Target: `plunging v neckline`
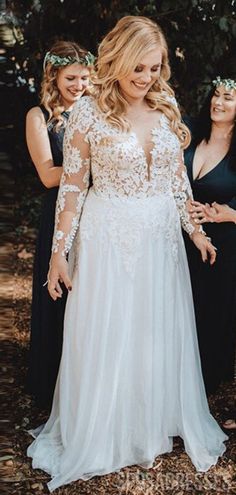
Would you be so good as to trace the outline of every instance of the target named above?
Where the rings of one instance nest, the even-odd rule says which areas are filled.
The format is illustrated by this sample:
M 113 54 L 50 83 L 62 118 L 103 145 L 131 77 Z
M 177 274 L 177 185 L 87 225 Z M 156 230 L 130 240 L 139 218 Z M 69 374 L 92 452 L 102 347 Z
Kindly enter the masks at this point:
M 151 128 L 150 131 L 151 140 L 153 144 L 153 146 L 149 153 L 150 157 L 148 158 L 144 149 L 140 141 L 136 131 L 131 126 L 130 131 L 130 135 L 134 137 L 136 141 L 138 147 L 141 151 L 143 155 L 145 162 L 147 170 L 148 176 L 148 180 L 150 180 L 150 168 L 152 164 L 153 156 L 152 157 L 155 148 L 155 144 L 153 140 L 153 133 L 155 130 L 159 130 L 162 126 L 163 121 L 166 115 L 162 112 L 160 112 L 160 116 L 156 125 Z M 101 111 L 96 102 L 96 105 L 100 112 L 101 114 Z M 128 135 L 125 132 L 126 136 Z M 104 120 L 104 116 L 102 116 L 103 118 Z
M 162 121 L 164 116 L 165 115 L 161 112 L 159 119 L 156 125 L 151 128 L 150 131 L 150 141 L 151 141 L 153 145 L 148 154 L 150 156 L 147 156 L 146 152 L 142 144 L 141 143 L 136 131 L 135 130 L 131 128 L 131 135 L 133 135 L 134 136 L 137 143 L 139 149 L 141 150 L 146 164 L 148 176 L 148 180 L 150 180 L 150 170 L 152 163 L 153 157 L 153 153 L 155 146 L 155 144 L 153 140 L 153 132 L 160 129 L 162 125 Z
M 199 175 L 194 178 L 194 159 L 196 151 L 196 147 L 195 150 L 193 154 L 192 165 L 192 178 L 193 182 L 202 180 L 203 179 L 206 177 L 221 165 L 222 162 L 224 161 L 228 154 L 228 150 L 226 153 L 223 157 L 216 165 L 203 175 L 204 176 L 199 177 Z

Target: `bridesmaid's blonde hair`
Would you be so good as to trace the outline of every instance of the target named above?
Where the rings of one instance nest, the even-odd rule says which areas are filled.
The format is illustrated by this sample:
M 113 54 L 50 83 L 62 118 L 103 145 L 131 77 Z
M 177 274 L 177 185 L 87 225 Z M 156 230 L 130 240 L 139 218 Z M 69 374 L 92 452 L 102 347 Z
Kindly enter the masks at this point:
M 157 48 L 161 48 L 162 52 L 162 64 L 159 78 L 153 85 L 148 92 L 145 98 L 150 108 L 162 111 L 170 121 L 171 127 L 178 137 L 183 147 L 186 147 L 190 141 L 190 134 L 187 128 L 181 121 L 180 113 L 174 102 L 170 102 L 175 93 L 168 83 L 171 74 L 168 57 L 168 47 L 163 33 L 160 27 L 154 22 L 146 17 L 138 16 L 127 16 L 120 19 L 115 26 L 105 37 L 101 43 L 98 50 L 98 57 L 96 66 L 97 70 L 93 80 L 97 97 L 97 103 L 102 112 L 106 114 L 106 117 L 109 122 L 124 131 L 129 130 L 130 126 L 125 117 L 128 104 L 121 92 L 118 80 L 128 76 L 140 62 L 142 58 L 149 52 Z
M 65 110 L 64 106 L 63 106 L 60 92 L 57 85 L 57 81 L 58 73 L 66 66 L 56 66 L 49 62 L 45 64 L 43 77 L 41 85 L 40 101 L 41 103 L 49 113 L 48 123 L 54 120 L 56 123 L 56 131 L 64 124 L 64 120 L 62 114 Z M 57 41 L 51 48 L 49 53 L 50 53 L 61 58 L 65 57 L 78 58 L 78 59 L 86 57 L 89 52 L 85 49 L 80 47 L 77 43 L 69 41 Z M 85 67 L 90 71 L 92 70 L 92 66 Z M 85 94 L 89 94 L 89 90 L 86 90 Z

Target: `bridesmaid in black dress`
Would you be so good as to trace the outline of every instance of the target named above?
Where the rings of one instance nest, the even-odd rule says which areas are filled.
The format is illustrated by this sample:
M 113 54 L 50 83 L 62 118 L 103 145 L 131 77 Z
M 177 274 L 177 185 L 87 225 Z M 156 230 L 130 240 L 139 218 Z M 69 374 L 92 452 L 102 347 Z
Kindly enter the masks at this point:
M 32 108 L 27 114 L 26 127 L 26 135 L 29 152 L 42 182 L 48 190 L 44 199 L 35 255 L 33 281 L 31 328 L 29 369 L 27 379 L 27 390 L 35 396 L 37 404 L 41 407 L 50 407 L 52 400 L 61 354 L 63 334 L 63 323 L 65 306 L 67 295 L 65 289 L 61 298 L 54 302 L 50 297 L 45 283 L 47 279 L 54 225 L 55 208 L 59 184 L 62 171 L 63 153 L 63 137 L 70 111 L 75 103 L 88 89 L 90 73 L 94 58 L 90 53 L 73 42 L 58 41 L 45 56 L 41 96 L 41 106 Z
M 216 262 L 212 267 L 207 263 L 202 263 L 197 251 L 185 236 L 185 241 L 192 283 L 199 343 L 203 374 L 207 393 L 214 393 L 221 381 L 233 380 L 235 357 L 236 323 L 236 221 L 232 211 L 236 210 L 236 79 L 225 79 L 218 77 L 213 83 L 214 86 L 199 117 L 195 122 L 186 119 L 192 134 L 192 141 L 185 153 L 185 161 L 195 200 L 192 204 L 191 213 L 196 222 L 203 224 L 204 230 L 217 248 L 217 257 Z

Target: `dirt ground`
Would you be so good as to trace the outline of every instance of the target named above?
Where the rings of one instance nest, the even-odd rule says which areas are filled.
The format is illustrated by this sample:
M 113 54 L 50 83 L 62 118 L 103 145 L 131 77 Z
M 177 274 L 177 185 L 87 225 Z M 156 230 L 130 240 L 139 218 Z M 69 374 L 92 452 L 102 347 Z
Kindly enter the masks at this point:
M 6 240 L 3 253 L 9 261 L 9 252 L 11 261 L 4 273 L 6 288 L 3 294 L 3 314 L 6 330 L 2 337 L 4 364 L 2 368 L 3 395 L 2 410 L 4 433 L 1 452 L 2 469 L 2 494 L 27 495 L 45 495 L 49 493 L 46 484 L 49 478 L 43 471 L 31 469 L 31 460 L 26 457 L 26 450 L 31 440 L 27 430 L 38 425 L 46 419 L 48 413 L 38 410 L 30 396 L 26 395 L 24 387 L 27 365 L 27 354 L 29 338 L 31 280 L 35 235 L 36 230 L 32 225 L 30 210 L 32 205 L 32 184 L 30 179 L 29 183 L 25 182 L 16 199 L 15 229 L 13 238 Z M 144 470 L 137 466 L 124 469 L 120 473 L 95 478 L 86 482 L 78 481 L 55 491 L 55 495 L 116 495 L 180 495 L 184 494 L 197 495 L 217 495 L 222 494 L 232 495 L 236 493 L 236 472 L 235 468 L 236 452 L 236 434 L 230 433 L 226 452 L 215 467 L 211 468 L 207 473 L 197 473 L 184 450 L 181 439 L 175 439 L 173 452 L 156 458 L 156 465 L 152 469 Z M 233 407 L 233 385 L 221 386 L 218 395 L 210 398 L 210 407 L 213 414 L 220 423 L 229 415 Z M 12 303 L 13 310 L 11 315 L 7 317 L 6 308 Z

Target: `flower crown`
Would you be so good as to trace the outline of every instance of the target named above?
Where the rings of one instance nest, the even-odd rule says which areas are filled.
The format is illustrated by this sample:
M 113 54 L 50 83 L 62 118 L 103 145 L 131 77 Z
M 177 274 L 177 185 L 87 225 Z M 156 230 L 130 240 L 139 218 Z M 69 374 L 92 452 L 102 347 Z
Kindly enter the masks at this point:
M 95 59 L 94 55 L 90 52 L 89 52 L 84 56 L 80 57 L 76 57 L 68 56 L 62 57 L 58 55 L 54 54 L 49 51 L 48 51 L 44 57 L 43 68 L 45 71 L 46 64 L 49 63 L 56 67 L 62 67 L 76 63 L 87 66 L 90 66 L 94 64 Z
M 235 81 L 232 79 L 221 79 L 220 75 L 219 77 L 218 75 L 215 80 L 212 81 L 212 84 L 217 87 L 222 85 L 225 86 L 226 90 L 230 90 L 235 89 L 236 91 L 236 81 Z

